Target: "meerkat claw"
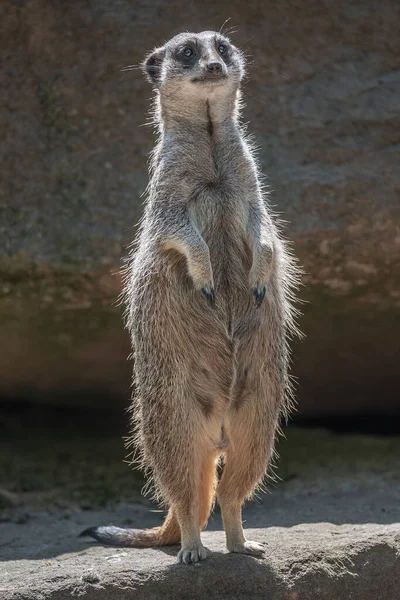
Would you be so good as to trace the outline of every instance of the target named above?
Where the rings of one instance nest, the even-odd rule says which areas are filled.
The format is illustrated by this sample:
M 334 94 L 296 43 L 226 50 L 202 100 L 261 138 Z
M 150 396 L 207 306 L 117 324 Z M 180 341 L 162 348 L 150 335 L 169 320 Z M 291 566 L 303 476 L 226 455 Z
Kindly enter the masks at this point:
M 203 546 L 199 547 L 193 548 L 182 548 L 178 555 L 178 562 L 185 564 L 192 564 L 197 563 L 202 560 L 206 559 L 208 554 L 207 549 Z
M 200 289 L 202 290 L 201 291 L 206 298 L 210 306 L 214 306 L 215 304 L 215 291 L 213 287 L 204 287 Z
M 266 293 L 266 286 L 261 287 L 263 288 L 257 287 L 255 288 L 253 292 L 255 297 L 257 308 L 260 307 L 265 297 Z
M 228 548 L 230 552 L 237 553 L 247 554 L 259 557 L 265 555 L 265 549 L 264 545 L 253 541 L 244 541 L 246 542 L 241 542 L 234 545 Z

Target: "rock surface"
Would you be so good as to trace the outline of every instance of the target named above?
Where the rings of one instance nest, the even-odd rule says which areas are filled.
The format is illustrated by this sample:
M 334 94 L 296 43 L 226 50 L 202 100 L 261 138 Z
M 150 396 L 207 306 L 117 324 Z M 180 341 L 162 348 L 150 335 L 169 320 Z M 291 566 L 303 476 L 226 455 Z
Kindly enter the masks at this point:
M 300 410 L 306 414 L 399 409 L 398 341 L 400 334 L 399 308 L 400 210 L 400 71 L 399 2 L 391 0 L 378 4 L 372 0 L 327 2 L 321 0 L 233 3 L 140 2 L 100 0 L 94 4 L 39 0 L 3 0 L 0 9 L 0 82 L 3 100 L 0 116 L 0 238 L 0 344 L 7 349 L 0 358 L 0 394 L 12 397 L 35 397 L 46 401 L 74 403 L 78 391 L 88 404 L 110 403 L 110 396 L 126 405 L 130 383 L 129 342 L 121 324 L 121 310 L 115 303 L 120 290 L 119 265 L 141 211 L 140 195 L 147 184 L 146 161 L 153 142 L 151 129 L 143 125 L 151 92 L 137 70 L 122 74 L 121 67 L 138 63 L 148 49 L 183 29 L 218 28 L 228 16 L 239 31 L 231 37 L 251 55 L 244 116 L 259 143 L 262 168 L 269 178 L 273 204 L 288 222 L 285 228 L 306 271 L 302 328 L 308 337 L 295 348 L 294 374 L 300 379 Z
M 177 547 L 144 550 L 91 547 L 76 543 L 76 549 L 54 557 L 50 542 L 47 546 L 47 556 L 26 561 L 11 561 L 2 577 L 1 597 L 7 600 L 61 600 L 77 596 L 91 599 L 124 600 L 130 598 L 147 599 L 169 598 L 212 599 L 221 598 L 246 600 L 250 599 L 289 600 L 348 600 L 400 599 L 398 576 L 400 565 L 400 525 L 334 525 L 327 523 L 297 525 L 289 528 L 275 527 L 248 530 L 249 538 L 267 545 L 267 557 L 262 559 L 225 553 L 223 532 L 206 532 L 202 538 L 212 554 L 206 561 L 194 566 L 178 565 L 176 559 Z M 46 533 L 37 528 L 31 533 L 45 539 Z M 44 546 L 41 540 L 38 550 Z
M 127 527 L 148 527 L 160 524 L 161 515 L 149 502 L 137 496 L 134 502 L 127 502 L 124 497 L 131 497 L 138 481 L 126 465 L 123 475 L 112 447 L 119 448 L 122 440 L 98 437 L 86 440 L 79 431 L 77 437 L 61 444 L 59 432 L 55 427 L 53 443 L 34 434 L 30 450 L 35 477 L 26 472 L 22 444 L 0 439 L 0 479 L 20 504 L 0 493 L 0 502 L 6 500 L 14 506 L 0 512 L 0 600 L 61 600 L 73 597 L 114 600 L 169 598 L 247 600 L 400 600 L 400 503 L 399 438 L 335 434 L 320 430 L 288 429 L 280 444 L 279 477 L 269 490 L 244 509 L 243 518 L 248 537 L 267 544 L 265 559 L 226 554 L 219 511 L 212 517 L 203 538 L 212 555 L 198 566 L 183 566 L 176 563 L 177 547 L 144 550 L 104 547 L 76 536 L 88 526 L 111 523 Z M 102 485 L 119 490 L 120 502 L 98 506 Z M 89 492 L 93 484 L 91 502 L 70 494 L 71 490 Z M 47 467 L 42 457 L 45 447 L 53 449 Z M 84 451 L 83 443 L 91 447 L 96 459 Z M 66 477 L 62 489 L 53 489 Z

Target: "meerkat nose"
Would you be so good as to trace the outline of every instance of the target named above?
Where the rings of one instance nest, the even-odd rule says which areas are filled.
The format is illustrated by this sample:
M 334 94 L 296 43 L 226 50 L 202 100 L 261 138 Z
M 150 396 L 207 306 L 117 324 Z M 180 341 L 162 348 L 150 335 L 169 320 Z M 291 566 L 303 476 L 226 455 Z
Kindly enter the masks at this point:
M 212 62 L 207 64 L 207 70 L 210 72 L 215 72 L 213 73 L 221 72 L 222 70 L 222 64 L 218 62 Z

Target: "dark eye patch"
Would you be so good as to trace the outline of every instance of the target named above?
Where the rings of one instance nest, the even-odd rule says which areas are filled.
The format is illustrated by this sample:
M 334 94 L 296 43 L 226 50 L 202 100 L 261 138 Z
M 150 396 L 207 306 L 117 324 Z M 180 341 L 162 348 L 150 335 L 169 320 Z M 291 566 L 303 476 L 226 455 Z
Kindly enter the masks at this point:
M 216 40 L 215 42 L 216 48 L 218 53 L 226 64 L 230 64 L 231 62 L 231 51 L 230 53 L 231 48 L 229 44 L 226 42 L 222 40 Z
M 192 66 L 198 57 L 198 52 L 196 47 L 192 44 L 188 43 L 181 46 L 176 50 L 175 55 L 176 60 L 180 61 L 187 67 Z

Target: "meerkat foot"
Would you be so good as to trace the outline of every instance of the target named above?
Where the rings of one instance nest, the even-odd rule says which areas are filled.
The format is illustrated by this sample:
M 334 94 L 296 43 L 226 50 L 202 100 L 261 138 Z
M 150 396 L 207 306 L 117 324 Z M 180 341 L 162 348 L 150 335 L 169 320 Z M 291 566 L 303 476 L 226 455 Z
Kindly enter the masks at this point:
M 201 291 L 207 300 L 210 306 L 214 306 L 215 304 L 215 291 L 213 287 L 206 286 L 201 288 Z
M 201 546 L 184 547 L 179 551 L 178 556 L 178 562 L 186 564 L 196 563 L 207 558 L 208 554 L 207 549 L 203 545 L 199 545 Z
M 265 548 L 262 544 L 252 541 L 247 541 L 243 542 L 238 542 L 227 548 L 229 551 L 235 553 L 241 553 L 256 556 L 262 556 L 265 552 Z
M 255 299 L 257 308 L 260 307 L 265 297 L 266 293 L 266 286 L 262 287 L 258 286 L 254 288 L 253 292 Z

